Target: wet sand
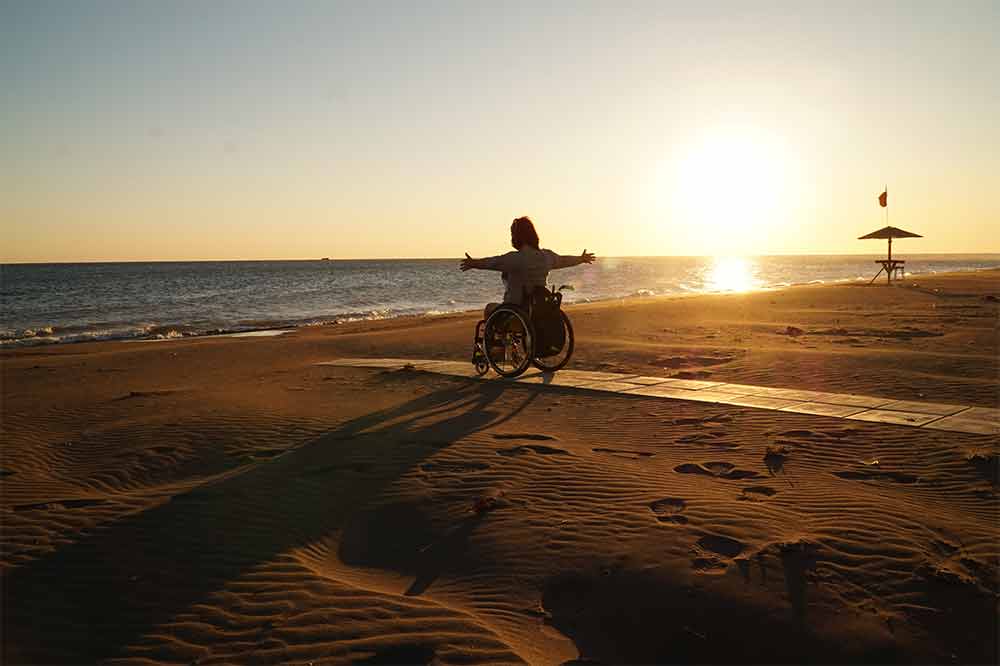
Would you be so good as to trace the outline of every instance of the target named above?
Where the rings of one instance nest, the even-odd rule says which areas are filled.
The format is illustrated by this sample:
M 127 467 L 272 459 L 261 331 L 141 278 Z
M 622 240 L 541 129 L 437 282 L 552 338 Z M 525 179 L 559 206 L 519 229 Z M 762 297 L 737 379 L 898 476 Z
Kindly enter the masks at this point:
M 315 365 L 342 356 L 467 359 L 476 315 L 468 314 L 301 329 L 282 336 L 36 347 L 2 352 L 2 559 L 4 663 L 94 662 L 559 663 L 579 658 L 599 662 L 996 662 L 1000 515 L 997 491 L 999 445 L 990 437 L 755 409 L 456 378 L 424 373 Z M 1000 271 L 906 279 L 899 287 L 839 285 L 737 295 L 637 299 L 567 307 L 578 336 L 572 368 L 998 407 Z

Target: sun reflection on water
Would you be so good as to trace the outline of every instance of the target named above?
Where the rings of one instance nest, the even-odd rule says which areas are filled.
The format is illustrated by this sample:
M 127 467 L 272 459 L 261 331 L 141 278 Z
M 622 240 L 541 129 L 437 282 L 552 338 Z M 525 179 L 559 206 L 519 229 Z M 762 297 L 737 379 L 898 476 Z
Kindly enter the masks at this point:
M 756 278 L 757 266 L 753 260 L 745 257 L 716 257 L 708 268 L 705 278 L 705 286 L 710 291 L 733 292 L 742 292 L 760 288 L 762 282 Z

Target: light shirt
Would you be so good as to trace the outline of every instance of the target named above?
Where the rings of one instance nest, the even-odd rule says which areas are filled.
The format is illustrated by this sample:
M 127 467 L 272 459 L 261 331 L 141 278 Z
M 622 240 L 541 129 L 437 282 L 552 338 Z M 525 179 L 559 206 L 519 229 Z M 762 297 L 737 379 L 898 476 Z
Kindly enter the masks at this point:
M 537 286 L 546 286 L 546 280 L 550 270 L 571 267 L 582 263 L 582 257 L 574 256 L 561 256 L 548 249 L 538 249 L 525 245 L 519 250 L 481 260 L 481 269 L 501 271 L 505 274 L 505 293 L 503 299 L 505 303 L 521 304 L 523 291 L 526 287 L 530 293 Z

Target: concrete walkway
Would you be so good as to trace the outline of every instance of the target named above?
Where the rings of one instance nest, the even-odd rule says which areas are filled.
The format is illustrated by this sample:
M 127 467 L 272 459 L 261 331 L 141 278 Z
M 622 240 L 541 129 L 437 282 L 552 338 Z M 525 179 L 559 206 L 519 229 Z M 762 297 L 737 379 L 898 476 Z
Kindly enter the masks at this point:
M 506 381 L 519 384 L 539 384 L 622 394 L 705 402 L 824 416 L 854 420 L 893 424 L 966 433 L 1000 435 L 1000 410 L 966 405 L 900 400 L 850 394 L 831 393 L 718 382 L 574 370 L 562 370 L 556 373 L 543 373 L 532 368 L 520 377 L 507 380 L 498 378 L 492 372 L 479 378 L 469 362 L 385 358 L 379 359 L 349 358 L 320 363 L 324 365 L 392 369 L 412 368 L 420 371 L 492 381 Z

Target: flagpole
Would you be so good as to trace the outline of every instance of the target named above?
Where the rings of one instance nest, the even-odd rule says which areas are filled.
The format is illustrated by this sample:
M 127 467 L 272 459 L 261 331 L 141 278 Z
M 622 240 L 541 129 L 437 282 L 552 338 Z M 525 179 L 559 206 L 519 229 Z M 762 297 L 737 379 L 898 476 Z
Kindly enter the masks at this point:
M 887 189 L 887 183 L 884 187 L 884 192 L 886 193 L 886 197 L 885 216 L 886 226 L 889 226 L 888 215 L 888 210 Z

